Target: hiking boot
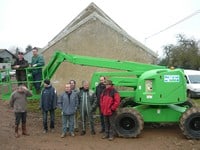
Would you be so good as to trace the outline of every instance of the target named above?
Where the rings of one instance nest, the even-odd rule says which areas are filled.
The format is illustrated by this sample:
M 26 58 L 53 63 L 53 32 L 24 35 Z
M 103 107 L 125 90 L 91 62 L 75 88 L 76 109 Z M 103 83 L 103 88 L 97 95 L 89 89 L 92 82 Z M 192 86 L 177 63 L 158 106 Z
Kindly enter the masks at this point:
M 111 135 L 108 139 L 109 141 L 113 141 L 114 139 L 113 135 L 112 137 Z
M 47 130 L 43 130 L 43 133 L 46 134 L 47 132 Z
M 61 134 L 61 138 L 63 138 L 67 135 L 64 133 L 63 133 Z
M 109 138 L 108 134 L 106 134 L 102 136 L 102 140 L 103 139 Z
M 72 132 L 70 135 L 73 137 L 76 135 Z
M 20 137 L 19 133 L 15 133 L 15 137 L 18 138 Z
M 81 136 L 86 134 L 85 130 L 84 132 L 83 130 L 81 133 Z
M 26 128 L 26 124 L 22 124 L 22 135 L 30 136 L 29 135 L 27 132 Z
M 21 137 L 20 136 L 18 132 L 18 125 L 15 125 L 15 137 L 17 138 Z

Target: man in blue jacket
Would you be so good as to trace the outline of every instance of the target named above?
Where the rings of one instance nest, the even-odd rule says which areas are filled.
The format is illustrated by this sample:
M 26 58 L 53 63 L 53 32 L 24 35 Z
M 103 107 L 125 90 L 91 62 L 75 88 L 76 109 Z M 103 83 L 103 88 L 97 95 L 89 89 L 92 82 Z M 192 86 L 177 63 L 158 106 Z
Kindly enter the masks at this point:
M 50 128 L 52 133 L 54 130 L 55 116 L 55 112 L 57 101 L 57 94 L 55 88 L 50 84 L 50 80 L 46 79 L 45 81 L 44 79 L 44 89 L 42 90 L 40 104 L 40 109 L 42 110 L 43 116 L 43 126 L 44 130 L 43 133 L 47 133 L 48 129 L 47 121 L 48 115 L 48 111 L 50 114 Z

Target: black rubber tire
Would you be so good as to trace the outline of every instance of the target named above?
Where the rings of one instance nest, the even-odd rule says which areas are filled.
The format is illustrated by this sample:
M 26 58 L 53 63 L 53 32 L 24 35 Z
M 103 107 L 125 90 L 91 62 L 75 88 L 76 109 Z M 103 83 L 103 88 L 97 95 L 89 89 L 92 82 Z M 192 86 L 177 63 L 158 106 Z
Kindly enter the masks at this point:
M 119 137 L 123 137 L 128 138 L 137 137 L 141 132 L 142 129 L 143 131 L 144 123 L 144 122 L 141 116 L 135 109 L 131 108 L 120 108 L 117 113 L 117 115 L 115 119 L 115 127 L 116 133 L 117 133 Z
M 129 107 L 133 107 L 137 105 L 138 104 L 134 102 L 133 98 L 126 98 L 122 99 L 120 104 L 120 108 Z
M 188 109 L 183 113 L 183 114 L 180 120 L 180 125 L 179 123 L 180 128 L 185 136 L 189 139 L 198 139 L 199 141 L 200 137 L 200 108 L 196 107 L 192 107 Z

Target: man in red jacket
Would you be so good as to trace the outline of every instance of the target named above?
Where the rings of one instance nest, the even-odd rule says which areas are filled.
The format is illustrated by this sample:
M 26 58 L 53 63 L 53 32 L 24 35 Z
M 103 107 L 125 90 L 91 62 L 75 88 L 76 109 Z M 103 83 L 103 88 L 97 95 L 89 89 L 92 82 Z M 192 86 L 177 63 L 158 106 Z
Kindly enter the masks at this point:
M 117 109 L 120 103 L 120 96 L 119 94 L 113 86 L 113 84 L 111 80 L 106 80 L 104 84 L 106 85 L 106 89 L 102 92 L 100 100 L 101 112 L 103 114 L 105 123 L 105 135 L 101 138 L 105 139 L 108 138 L 111 142 L 114 138 L 114 119 L 116 113 L 116 109 Z

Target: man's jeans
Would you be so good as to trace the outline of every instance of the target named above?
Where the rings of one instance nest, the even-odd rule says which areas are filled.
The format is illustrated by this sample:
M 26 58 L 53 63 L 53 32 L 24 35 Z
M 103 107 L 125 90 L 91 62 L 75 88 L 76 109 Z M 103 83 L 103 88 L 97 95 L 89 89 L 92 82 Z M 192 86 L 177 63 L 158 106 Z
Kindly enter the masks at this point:
M 67 121 L 69 125 L 69 132 L 72 133 L 74 132 L 74 114 L 70 115 L 64 115 L 63 113 L 62 118 L 62 129 L 63 133 L 65 133 L 66 135 L 67 129 Z
M 54 110 L 50 110 L 48 111 L 43 111 L 43 124 L 44 130 L 48 130 L 47 120 L 48 116 L 48 112 L 50 112 L 50 128 L 53 129 L 54 128 L 55 116 L 55 111 Z

